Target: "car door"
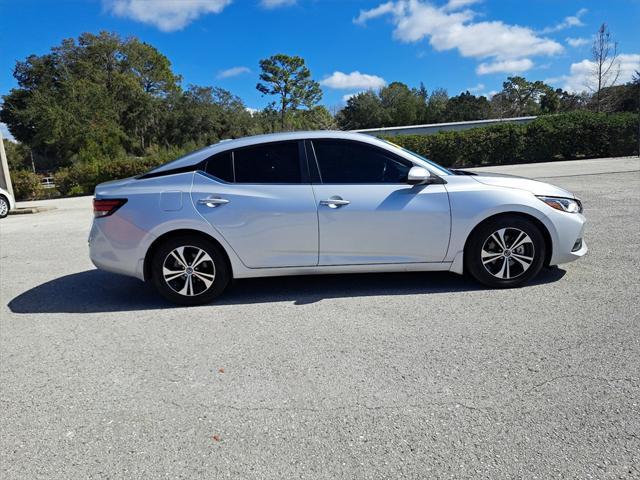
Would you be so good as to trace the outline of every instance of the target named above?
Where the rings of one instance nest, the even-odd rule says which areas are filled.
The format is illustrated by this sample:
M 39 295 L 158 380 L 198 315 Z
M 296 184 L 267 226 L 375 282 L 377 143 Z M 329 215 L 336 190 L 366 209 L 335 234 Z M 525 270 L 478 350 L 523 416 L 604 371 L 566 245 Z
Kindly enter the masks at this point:
M 303 146 L 298 140 L 260 144 L 237 149 L 219 154 L 207 160 L 205 170 L 194 175 L 192 198 L 196 209 L 226 240 L 246 266 L 252 268 L 306 266 L 316 266 L 318 259 L 317 209 L 303 156 Z
M 311 168 L 317 167 L 313 187 L 318 206 L 320 248 L 319 265 L 378 264 L 426 262 L 440 262 L 444 259 L 448 246 L 450 230 L 450 210 L 447 191 L 442 184 L 411 186 L 406 183 L 409 169 L 413 166 L 411 162 L 388 151 L 366 143 L 339 139 L 320 139 L 307 142 Z

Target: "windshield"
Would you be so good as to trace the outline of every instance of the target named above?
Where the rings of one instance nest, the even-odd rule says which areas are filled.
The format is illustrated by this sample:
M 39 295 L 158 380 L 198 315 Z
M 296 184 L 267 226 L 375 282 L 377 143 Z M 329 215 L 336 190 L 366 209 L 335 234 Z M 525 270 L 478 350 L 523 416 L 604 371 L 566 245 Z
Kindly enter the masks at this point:
M 387 140 L 381 139 L 382 141 L 399 149 L 417 158 L 435 168 L 440 173 L 447 175 L 453 175 L 453 172 L 426 158 L 418 154 L 399 145 Z

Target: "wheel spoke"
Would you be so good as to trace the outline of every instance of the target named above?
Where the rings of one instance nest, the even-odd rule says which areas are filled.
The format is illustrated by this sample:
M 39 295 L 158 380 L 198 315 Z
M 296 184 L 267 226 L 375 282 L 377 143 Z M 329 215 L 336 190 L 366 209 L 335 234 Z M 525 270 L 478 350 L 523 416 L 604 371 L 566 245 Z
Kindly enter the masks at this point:
M 503 262 L 501 267 L 498 273 L 497 273 L 494 275 L 500 278 L 504 278 L 506 266 L 508 262 L 507 258 L 503 257 Z
M 190 265 L 191 267 L 195 268 L 201 258 L 205 253 L 203 250 L 199 250 Z
M 504 238 L 504 234 L 506 229 L 503 228 L 492 234 L 492 237 L 496 242 L 501 249 L 503 251 L 507 249 Z
M 502 253 L 492 253 L 485 251 L 487 250 L 482 250 L 482 258 L 483 262 L 485 265 L 489 263 L 493 262 L 502 256 Z
M 163 273 L 164 277 L 167 282 L 175 279 L 181 276 L 185 273 L 183 270 L 169 270 L 168 268 L 164 267 L 163 268 Z
M 530 257 L 518 254 L 512 254 L 512 258 L 517 261 L 521 264 L 524 270 L 527 270 L 532 263 L 533 261 L 533 257 Z
M 194 272 L 194 276 L 201 280 L 205 285 L 206 289 L 207 289 L 213 284 L 213 280 L 214 276 L 213 275 L 203 274 L 199 272 Z
M 171 252 L 171 254 L 180 264 L 183 268 L 187 268 L 188 264 L 188 263 L 184 257 L 184 247 L 179 247 Z
M 197 266 L 206 261 L 211 261 L 212 263 L 211 257 L 203 250 L 201 250 L 196 257 L 196 258 L 192 264 L 192 268 L 193 266 L 194 270 Z
M 532 241 L 529 236 L 525 233 L 521 231 L 521 234 L 511 247 L 511 250 L 514 250 L 519 247 L 523 245 L 528 243 L 532 243 Z
M 186 279 L 185 284 L 182 290 L 179 291 L 180 294 L 188 296 L 192 296 L 194 295 L 193 290 L 193 285 L 192 278 L 193 277 L 189 276 Z

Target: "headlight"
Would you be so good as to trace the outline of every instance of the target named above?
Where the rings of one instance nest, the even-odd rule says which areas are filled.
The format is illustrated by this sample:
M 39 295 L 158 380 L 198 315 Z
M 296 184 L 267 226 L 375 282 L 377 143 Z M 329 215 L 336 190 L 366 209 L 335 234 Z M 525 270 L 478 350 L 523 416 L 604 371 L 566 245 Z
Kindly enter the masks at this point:
M 553 208 L 564 212 L 573 213 L 582 213 L 583 209 L 581 202 L 577 199 L 571 199 L 567 198 L 559 197 L 537 196 L 540 200 L 544 202 L 548 205 Z

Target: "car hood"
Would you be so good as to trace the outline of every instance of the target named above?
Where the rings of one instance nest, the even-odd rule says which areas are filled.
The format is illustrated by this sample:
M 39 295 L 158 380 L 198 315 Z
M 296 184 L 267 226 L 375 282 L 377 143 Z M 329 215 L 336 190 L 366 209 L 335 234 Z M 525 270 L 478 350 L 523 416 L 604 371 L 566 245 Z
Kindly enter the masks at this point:
M 575 198 L 574 194 L 568 191 L 548 183 L 521 177 L 504 174 L 482 173 L 469 176 L 480 183 L 487 185 L 525 190 L 539 196 L 552 196 L 570 198 Z

